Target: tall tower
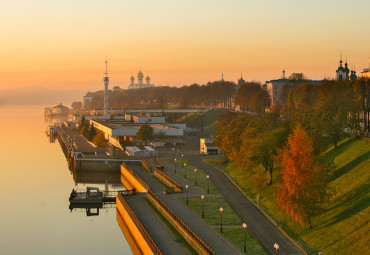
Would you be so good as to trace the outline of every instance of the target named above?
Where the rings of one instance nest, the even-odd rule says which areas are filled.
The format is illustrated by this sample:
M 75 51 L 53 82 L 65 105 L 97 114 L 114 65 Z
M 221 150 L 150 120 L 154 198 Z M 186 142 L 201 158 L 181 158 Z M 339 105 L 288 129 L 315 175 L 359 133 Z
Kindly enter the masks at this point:
M 104 114 L 105 116 L 108 115 L 108 106 L 109 108 L 108 101 L 108 91 L 109 77 L 106 75 L 108 75 L 107 66 L 107 57 L 105 62 L 106 66 L 106 70 L 104 80 L 105 89 L 104 92 Z

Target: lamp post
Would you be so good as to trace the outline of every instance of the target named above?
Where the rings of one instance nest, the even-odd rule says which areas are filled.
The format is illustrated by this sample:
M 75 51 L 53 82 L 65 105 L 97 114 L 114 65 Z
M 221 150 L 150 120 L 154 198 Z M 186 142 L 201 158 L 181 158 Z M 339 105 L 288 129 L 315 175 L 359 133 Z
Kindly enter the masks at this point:
M 177 167 L 176 162 L 177 160 L 178 159 L 174 158 L 175 172 L 176 174 Z
M 174 159 L 174 147 L 172 147 L 173 161 Z
M 204 195 L 201 195 L 202 203 L 202 218 L 204 218 L 204 197 L 205 199 Z
M 194 169 L 195 175 L 195 186 L 197 186 L 197 178 L 196 180 L 197 173 L 197 169 Z
M 244 252 L 246 252 L 246 234 L 247 224 L 245 223 L 243 223 L 242 226 L 244 230 Z
M 206 177 L 208 182 L 207 193 L 208 195 L 209 193 L 209 183 L 210 177 L 208 174 Z
M 187 179 L 186 172 L 186 164 L 185 162 L 183 166 L 185 167 L 184 175 L 185 179 Z
M 188 190 L 189 186 L 187 185 L 185 186 L 187 193 L 187 201 L 186 202 L 188 206 Z
M 184 168 L 184 157 L 183 159 L 184 155 L 182 154 L 181 153 L 182 161 L 182 168 Z
M 221 206 L 219 210 L 220 212 L 221 219 L 220 232 L 222 233 L 223 232 L 222 229 L 222 217 L 223 209 Z
M 279 249 L 279 245 L 276 243 L 275 242 L 274 247 L 277 255 Z

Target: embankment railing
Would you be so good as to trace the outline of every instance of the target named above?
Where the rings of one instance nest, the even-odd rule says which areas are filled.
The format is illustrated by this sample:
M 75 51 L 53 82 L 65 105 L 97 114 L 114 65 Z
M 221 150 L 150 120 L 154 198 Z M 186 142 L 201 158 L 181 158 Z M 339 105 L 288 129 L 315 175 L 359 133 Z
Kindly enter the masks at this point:
M 183 235 L 186 235 L 184 237 L 188 242 L 190 238 L 190 240 L 189 244 L 195 249 L 202 254 L 210 254 L 215 255 L 216 253 L 197 236 L 183 221 L 164 204 L 151 190 L 148 190 L 148 196 L 150 200 L 156 207 L 164 212 L 167 216 L 168 217 L 165 217 L 169 219 L 170 223 L 177 225 L 182 231 L 181 231 Z
M 125 209 L 139 231 L 152 251 L 155 255 L 161 255 L 162 253 L 150 236 L 132 210 L 128 204 L 125 200 L 121 193 L 117 196 L 117 198 Z

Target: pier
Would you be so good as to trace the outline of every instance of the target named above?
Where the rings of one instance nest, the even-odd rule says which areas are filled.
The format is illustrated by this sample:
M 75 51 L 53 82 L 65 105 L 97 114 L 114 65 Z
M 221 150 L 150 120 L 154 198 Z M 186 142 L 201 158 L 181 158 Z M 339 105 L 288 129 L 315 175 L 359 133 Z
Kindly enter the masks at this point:
M 136 164 L 141 165 L 141 160 L 132 158 L 132 159 L 126 157 L 123 151 L 115 151 L 110 153 L 107 149 L 103 148 L 95 147 L 76 131 L 74 131 L 57 127 L 56 129 L 57 133 L 57 137 L 67 161 L 69 169 L 73 172 L 78 171 L 95 171 L 114 172 L 119 173 L 123 162 L 131 164 Z

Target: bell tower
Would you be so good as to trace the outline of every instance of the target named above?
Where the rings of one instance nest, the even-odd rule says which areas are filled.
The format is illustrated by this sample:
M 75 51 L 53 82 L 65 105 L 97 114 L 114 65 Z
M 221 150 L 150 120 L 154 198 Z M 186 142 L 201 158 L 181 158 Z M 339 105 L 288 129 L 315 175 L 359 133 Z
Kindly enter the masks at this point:
M 107 57 L 105 62 L 106 66 L 106 70 L 104 80 L 105 89 L 104 92 L 104 115 L 107 116 L 108 114 L 108 106 L 109 108 L 108 99 L 108 88 L 109 80 L 107 68 Z

